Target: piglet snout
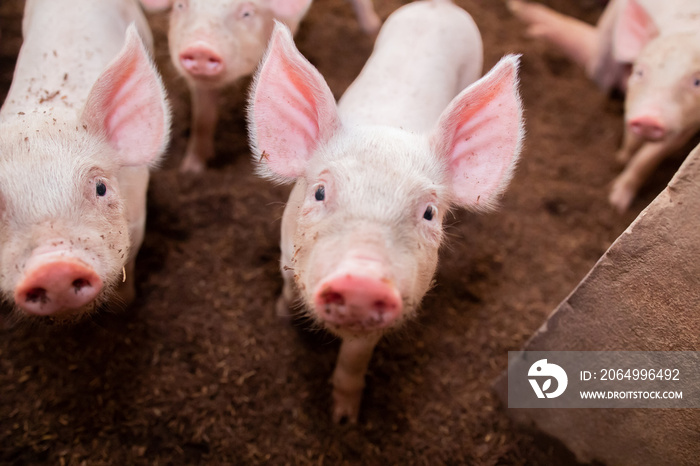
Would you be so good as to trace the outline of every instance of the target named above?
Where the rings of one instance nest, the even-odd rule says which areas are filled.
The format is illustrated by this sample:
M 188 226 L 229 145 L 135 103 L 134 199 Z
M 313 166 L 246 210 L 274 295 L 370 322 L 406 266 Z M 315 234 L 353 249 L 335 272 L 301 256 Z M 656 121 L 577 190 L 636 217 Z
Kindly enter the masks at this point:
M 400 294 L 390 280 L 365 275 L 359 270 L 355 272 L 344 272 L 330 277 L 319 284 L 314 295 L 314 302 L 317 313 L 326 323 L 340 327 L 355 330 L 368 330 L 385 328 L 393 323 L 401 315 L 402 307 L 402 302 Z
M 194 77 L 214 77 L 220 75 L 224 70 L 224 63 L 222 57 L 205 42 L 197 41 L 186 48 L 179 55 L 180 62 L 185 71 Z
M 57 314 L 65 311 L 78 309 L 88 304 L 94 300 L 102 289 L 102 281 L 93 269 L 79 259 L 63 258 L 41 263 L 26 271 L 20 282 L 16 287 L 14 296 L 16 304 L 27 313 L 44 316 Z
M 647 140 L 656 141 L 663 139 L 667 133 L 666 129 L 659 119 L 655 117 L 645 115 L 631 119 L 628 123 L 630 129 L 634 134 Z

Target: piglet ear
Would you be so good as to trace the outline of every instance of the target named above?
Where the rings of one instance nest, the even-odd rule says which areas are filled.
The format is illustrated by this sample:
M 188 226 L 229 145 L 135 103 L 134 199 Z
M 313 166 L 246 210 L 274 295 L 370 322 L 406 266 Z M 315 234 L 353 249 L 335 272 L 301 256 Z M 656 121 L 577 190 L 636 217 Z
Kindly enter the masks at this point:
M 269 0 L 269 7 L 275 17 L 284 20 L 292 20 L 298 22 L 305 14 L 312 2 L 312 0 Z
M 296 49 L 290 31 L 278 21 L 275 26 L 267 53 L 258 70 L 249 100 L 248 116 L 251 145 L 260 174 L 282 181 L 292 181 L 304 173 L 307 163 L 318 146 L 329 139 L 340 126 L 340 122 L 334 97 L 323 77 Z
M 140 1 L 146 11 L 159 11 L 167 9 L 171 7 L 174 0 L 140 0 Z
M 613 43 L 613 54 L 615 59 L 621 62 L 628 63 L 633 63 L 649 41 L 658 36 L 659 32 L 653 20 L 647 11 L 635 0 L 627 0 L 621 9 L 614 32 Z
M 125 45 L 117 57 L 110 63 L 97 80 L 90 92 L 81 117 L 82 122 L 90 131 L 104 135 L 109 143 L 117 152 L 122 165 L 134 166 L 154 163 L 166 148 L 169 139 L 170 115 L 162 82 L 144 47 L 133 23 L 127 28 Z
M 521 148 L 521 142 L 524 136 L 522 109 L 518 88 L 518 75 L 519 56 L 510 55 L 505 57 L 486 75 L 460 93 L 443 112 L 431 136 L 433 150 L 447 161 L 448 175 L 451 179 L 453 201 L 469 209 L 482 210 L 494 207 L 500 194 L 504 191 L 512 176 Z

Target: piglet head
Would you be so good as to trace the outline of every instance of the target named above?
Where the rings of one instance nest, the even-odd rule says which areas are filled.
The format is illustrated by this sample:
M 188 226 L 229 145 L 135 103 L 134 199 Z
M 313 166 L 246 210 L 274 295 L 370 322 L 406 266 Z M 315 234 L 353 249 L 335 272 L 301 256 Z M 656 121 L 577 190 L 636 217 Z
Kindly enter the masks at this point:
M 37 111 L 19 115 L 0 130 L 0 192 L 2 221 L 0 225 L 0 286 L 4 299 L 13 304 L 17 315 L 50 316 L 60 320 L 77 318 L 90 312 L 109 299 L 116 284 L 122 279 L 122 270 L 131 254 L 128 218 L 121 192 L 130 188 L 121 184 L 128 178 L 128 171 L 154 164 L 164 149 L 168 139 L 169 117 L 163 87 L 135 29 L 132 25 L 128 30 L 125 47 L 97 80 L 78 119 L 62 111 L 49 112 Z
M 628 90 L 625 103 L 625 119 L 628 130 L 642 139 L 650 141 L 686 140 L 700 129 L 700 45 L 700 33 L 683 33 L 660 37 L 649 43 L 635 61 L 628 84 Z
M 647 141 L 660 141 L 688 137 L 700 128 L 700 36 L 696 33 L 682 33 L 660 36 L 657 27 L 648 12 L 634 0 L 628 0 L 620 13 L 614 36 L 614 54 L 619 61 L 634 63 L 628 83 L 625 118 L 628 131 Z
M 431 284 L 437 262 L 444 215 L 455 204 L 475 209 L 492 207 L 509 180 L 519 150 L 522 133 L 521 112 L 517 89 L 517 57 L 505 58 L 492 72 L 456 97 L 442 115 L 431 134 L 415 134 L 393 127 L 344 125 L 331 92 L 321 75 L 295 48 L 290 32 L 280 25 L 275 28 L 268 53 L 259 70 L 250 99 L 249 115 L 251 143 L 260 174 L 280 182 L 297 181 L 288 206 L 296 224 L 291 260 L 297 287 L 311 316 L 339 335 L 380 332 L 397 326 L 414 313 Z
M 258 64 L 264 52 L 276 18 L 295 30 L 311 3 L 311 0 L 176 0 L 170 2 L 172 9 L 170 20 L 169 45 L 172 60 L 179 73 L 187 79 L 190 84 L 205 88 L 219 88 L 253 72 Z M 141 0 L 145 5 L 154 8 L 163 7 L 163 0 Z

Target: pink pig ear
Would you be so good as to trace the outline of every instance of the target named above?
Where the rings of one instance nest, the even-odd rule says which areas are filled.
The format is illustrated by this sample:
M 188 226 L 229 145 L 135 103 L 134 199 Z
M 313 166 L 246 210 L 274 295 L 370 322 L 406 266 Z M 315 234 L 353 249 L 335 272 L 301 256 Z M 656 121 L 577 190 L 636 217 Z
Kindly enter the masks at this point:
M 104 135 L 112 147 L 117 151 L 122 165 L 133 166 L 154 163 L 165 149 L 169 139 L 170 115 L 162 82 L 149 57 L 137 32 L 135 25 L 131 23 L 126 32 L 126 42 L 121 52 L 102 73 L 90 91 L 81 119 L 90 131 Z
M 312 156 L 316 148 L 328 139 L 341 126 L 334 97 L 323 77 L 296 49 L 291 34 L 285 25 L 276 22 L 267 54 L 259 68 L 249 100 L 248 118 L 251 145 L 260 174 L 283 181 L 292 181 L 305 172 L 307 162 Z
M 452 191 L 454 201 L 469 209 L 480 210 L 494 208 L 499 196 L 506 188 L 512 176 L 521 148 L 521 142 L 524 136 L 524 129 L 517 73 L 520 56 L 510 55 L 505 57 L 486 75 L 460 93 L 443 112 L 431 136 L 431 144 L 438 155 L 447 159 Z
M 626 63 L 633 63 L 649 41 L 658 36 L 659 32 L 653 20 L 646 10 L 635 0 L 627 0 L 619 14 L 613 37 L 613 54 L 616 60 Z
M 284 20 L 293 20 L 297 21 L 302 18 L 312 3 L 312 0 L 268 0 L 270 9 L 271 9 L 275 17 Z

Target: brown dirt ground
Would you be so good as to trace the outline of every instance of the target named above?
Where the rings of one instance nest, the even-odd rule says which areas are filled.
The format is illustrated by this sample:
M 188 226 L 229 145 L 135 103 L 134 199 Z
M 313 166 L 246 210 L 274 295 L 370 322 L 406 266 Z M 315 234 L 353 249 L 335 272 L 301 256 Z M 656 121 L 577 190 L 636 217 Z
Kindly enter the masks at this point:
M 245 82 L 228 92 L 217 142 L 218 157 L 200 178 L 177 173 L 188 133 L 189 98 L 184 82 L 176 77 L 166 50 L 166 14 L 151 16 L 157 44 L 157 59 L 171 96 L 175 116 L 172 142 L 165 166 L 154 175 L 149 196 L 148 233 L 138 261 L 138 299 L 130 312 L 106 316 L 72 327 L 18 326 L 0 331 L 0 462 L 8 464 L 285 464 L 571 464 L 572 458 L 554 443 L 515 428 L 490 386 L 506 367 L 507 351 L 518 349 L 639 212 L 661 190 L 681 161 L 679 157 L 663 166 L 627 215 L 617 216 L 605 202 L 609 185 L 618 171 L 612 157 L 621 137 L 622 101 L 606 97 L 559 53 L 523 37 L 523 29 L 508 13 L 502 0 L 457 0 L 473 16 L 483 32 L 487 68 L 508 52 L 523 52 L 522 91 L 526 108 L 528 138 L 520 167 L 498 213 L 480 216 L 459 211 L 448 222 L 449 242 L 442 251 L 436 287 L 425 299 L 421 317 L 400 334 L 383 340 L 371 363 L 359 426 L 338 426 L 331 424 L 329 379 L 339 342 L 278 320 L 272 308 L 282 285 L 278 271 L 279 221 L 289 187 L 274 187 L 252 175 L 244 123 Z M 296 36 L 300 50 L 319 68 L 338 97 L 358 73 L 371 50 L 371 40 L 360 33 L 349 5 L 342 0 L 318 0 Z M 4 0 L 0 6 L 0 97 L 7 91 L 20 41 L 21 0 Z M 593 21 L 601 12 L 600 0 L 549 0 L 556 9 Z M 383 18 L 406 0 L 375 0 Z

